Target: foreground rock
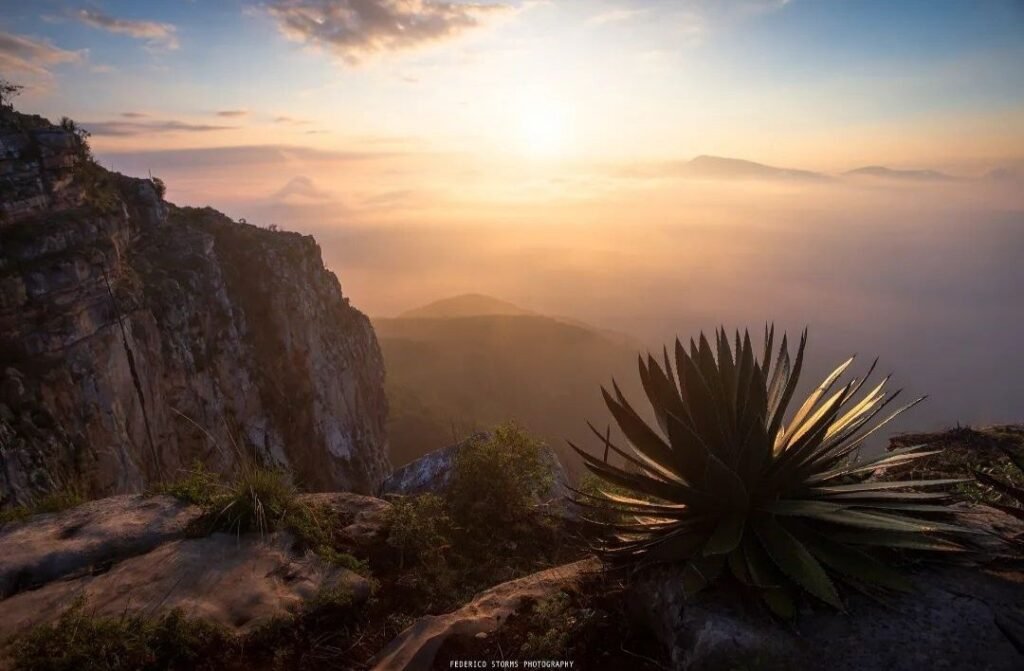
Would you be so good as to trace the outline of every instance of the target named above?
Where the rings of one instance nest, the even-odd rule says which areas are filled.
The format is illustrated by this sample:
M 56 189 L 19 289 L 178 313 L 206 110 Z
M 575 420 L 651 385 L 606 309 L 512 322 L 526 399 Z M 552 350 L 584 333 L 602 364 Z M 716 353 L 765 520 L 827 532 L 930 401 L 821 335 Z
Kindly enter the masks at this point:
M 187 505 L 169 496 L 144 497 L 136 495 L 114 497 L 89 502 L 66 512 L 35 516 L 26 522 L 11 524 L 0 530 L 0 599 L 21 591 L 70 575 L 97 570 L 129 557 L 146 553 L 163 543 L 183 536 L 188 526 L 203 513 L 199 507 Z
M 648 623 L 668 648 L 674 671 L 709 671 L 752 667 L 766 671 L 918 671 L 922 669 L 973 669 L 989 671 L 1012 671 L 1024 668 L 1024 658 L 1002 631 L 997 621 L 1010 622 L 1024 602 L 1024 577 L 1019 573 L 1005 574 L 974 569 L 948 568 L 923 571 L 914 577 L 917 592 L 894 598 L 884 605 L 863 597 L 853 597 L 849 604 L 849 615 L 822 610 L 801 613 L 793 629 L 770 619 L 763 612 L 751 610 L 726 597 L 710 594 L 687 603 L 683 598 L 680 575 L 669 570 L 638 582 L 633 589 L 633 602 L 638 616 Z
M 289 551 L 295 540 L 287 533 L 264 537 L 252 534 L 240 537 L 232 534 L 218 533 L 204 538 L 172 541 L 146 554 L 119 562 L 105 573 L 51 583 L 0 602 L 0 630 L 6 637 L 15 636 L 38 624 L 54 620 L 79 598 L 84 598 L 87 611 L 101 618 L 136 612 L 154 615 L 177 608 L 190 618 L 199 618 L 221 625 L 234 632 L 244 632 L 272 618 L 296 612 L 301 605 L 326 589 L 339 589 L 351 594 L 355 603 L 365 602 L 371 589 L 365 579 L 346 569 L 329 565 L 314 557 L 295 558 Z
M 449 638 L 455 636 L 469 637 L 494 632 L 513 613 L 530 601 L 544 600 L 579 583 L 586 575 L 599 569 L 599 563 L 592 558 L 547 570 L 493 587 L 479 594 L 470 603 L 446 615 L 422 617 L 391 642 L 371 661 L 374 671 L 412 671 L 429 669 L 442 645 Z
M 72 483 L 98 496 L 138 490 L 200 462 L 222 473 L 233 469 L 243 448 L 257 450 L 264 461 L 290 470 L 307 489 L 373 492 L 389 470 L 385 427 L 387 414 L 383 362 L 370 321 L 344 298 L 337 277 L 325 268 L 314 238 L 238 223 L 211 209 L 176 208 L 163 200 L 160 183 L 113 174 L 88 161 L 76 134 L 39 118 L 0 109 L 0 427 L 0 506 L 21 504 Z

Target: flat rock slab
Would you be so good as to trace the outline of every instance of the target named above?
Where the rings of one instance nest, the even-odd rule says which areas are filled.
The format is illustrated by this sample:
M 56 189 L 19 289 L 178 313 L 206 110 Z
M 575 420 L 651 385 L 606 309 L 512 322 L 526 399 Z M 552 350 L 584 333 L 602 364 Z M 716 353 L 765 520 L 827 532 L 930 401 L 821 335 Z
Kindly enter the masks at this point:
M 1024 603 L 1024 576 L 1018 573 L 996 573 L 975 568 L 947 567 L 923 571 L 913 576 L 916 592 L 893 597 L 885 606 L 864 597 L 851 597 L 847 614 L 824 609 L 802 612 L 791 627 L 725 597 L 708 593 L 688 602 L 683 598 L 680 575 L 667 570 L 634 583 L 632 598 L 638 616 L 652 626 L 669 651 L 674 671 L 706 671 L 737 668 L 755 668 L 760 670 L 853 671 L 918 671 L 922 669 L 971 669 L 975 671 L 1017 671 L 1024 668 L 1024 659 L 995 622 L 1012 618 Z
M 365 579 L 349 570 L 328 564 L 312 556 L 297 558 L 289 553 L 295 539 L 285 533 L 263 537 L 253 534 L 240 537 L 218 532 L 206 538 L 178 540 L 162 545 L 147 554 L 122 561 L 103 574 L 53 582 L 35 590 L 23 592 L 0 603 L 0 640 L 6 640 L 38 624 L 53 621 L 78 598 L 84 598 L 86 611 L 97 616 L 119 616 L 127 611 L 153 615 L 180 608 L 186 616 L 206 619 L 236 632 L 244 632 L 272 617 L 290 614 L 325 588 L 348 590 L 357 604 L 369 598 L 370 586 Z
M 72 509 L 58 513 L 38 515 L 20 523 L 8 524 L 0 530 L 0 598 L 66 576 L 91 570 L 136 555 L 143 554 L 164 543 L 183 536 L 187 526 L 202 514 L 201 509 L 168 496 L 125 495 L 91 501 Z
M 495 631 L 513 613 L 530 601 L 543 600 L 568 587 L 578 584 L 585 575 L 600 570 L 600 563 L 595 559 L 588 559 L 557 567 L 498 585 L 478 594 L 472 601 L 453 612 L 438 616 L 426 616 L 420 618 L 385 647 L 371 662 L 374 671 L 416 671 L 429 670 L 442 644 L 451 636 L 471 636 Z

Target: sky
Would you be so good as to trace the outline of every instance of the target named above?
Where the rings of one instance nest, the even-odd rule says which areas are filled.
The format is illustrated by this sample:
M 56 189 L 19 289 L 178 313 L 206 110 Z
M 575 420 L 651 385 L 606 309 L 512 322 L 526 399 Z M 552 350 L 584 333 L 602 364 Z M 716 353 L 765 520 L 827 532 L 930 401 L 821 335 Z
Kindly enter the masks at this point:
M 489 293 L 541 312 L 570 316 L 629 333 L 656 347 L 674 334 L 776 321 L 794 331 L 808 324 L 824 359 L 863 351 L 899 363 L 912 392 L 934 395 L 925 417 L 938 421 L 1021 421 L 1024 408 L 1024 306 L 1024 82 L 1024 3 L 1019 0 L 647 0 L 515 0 L 470 2 L 417 0 L 0 0 L 0 76 L 26 87 L 16 106 L 55 120 L 68 115 L 90 131 L 93 150 L 102 164 L 128 174 L 164 178 L 169 200 L 182 205 L 211 205 L 236 218 L 315 235 L 353 304 L 374 316 L 389 316 L 439 298 L 467 292 Z M 773 172 L 758 166 L 693 159 L 710 154 L 806 172 Z
M 528 0 L 478 3 L 419 0 L 121 0 L 0 0 L 0 72 L 28 87 L 21 105 L 51 116 L 69 115 L 91 128 L 99 151 L 283 144 L 360 153 L 453 153 L 493 161 L 654 161 L 713 154 L 822 170 L 843 170 L 867 164 L 947 168 L 968 174 L 1020 159 L 1024 152 L 1024 5 L 1018 0 L 876 2 L 871 0 Z

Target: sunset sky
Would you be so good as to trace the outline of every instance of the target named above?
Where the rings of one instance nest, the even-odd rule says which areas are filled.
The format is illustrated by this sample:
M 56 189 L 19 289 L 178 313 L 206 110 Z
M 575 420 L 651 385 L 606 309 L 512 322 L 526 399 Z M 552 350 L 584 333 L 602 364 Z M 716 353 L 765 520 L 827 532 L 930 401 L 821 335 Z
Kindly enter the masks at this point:
M 365 154 L 455 153 L 493 162 L 599 160 L 611 162 L 671 160 L 711 154 L 824 170 L 840 170 L 873 163 L 977 171 L 1022 158 L 1024 145 L 1024 5 L 1017 0 L 975 2 L 775 0 L 534 0 L 472 3 L 419 0 L 214 0 L 116 1 L 0 0 L 0 72 L 28 87 L 21 106 L 52 116 L 71 115 L 92 130 L 99 152 L 277 144 Z
M 797 329 L 809 324 L 835 356 L 866 350 L 903 363 L 916 390 L 934 393 L 933 418 L 1016 418 L 1024 392 L 1024 363 L 1005 359 L 1024 339 L 1024 265 L 1024 4 L 1019 0 L 944 1 L 798 0 L 535 0 L 467 3 L 420 0 L 80 0 L 0 0 L 0 76 L 27 87 L 16 103 L 22 111 L 73 118 L 92 133 L 92 147 L 102 164 L 131 175 L 163 177 L 169 200 L 182 205 L 211 205 L 236 218 L 315 235 L 349 298 L 369 315 L 387 316 L 445 296 L 469 292 L 489 293 L 545 313 L 566 315 L 630 333 L 653 345 L 688 329 L 776 322 Z M 724 156 L 816 173 L 769 173 L 755 180 L 731 167 L 687 163 L 699 155 Z M 845 174 L 865 165 L 933 173 Z

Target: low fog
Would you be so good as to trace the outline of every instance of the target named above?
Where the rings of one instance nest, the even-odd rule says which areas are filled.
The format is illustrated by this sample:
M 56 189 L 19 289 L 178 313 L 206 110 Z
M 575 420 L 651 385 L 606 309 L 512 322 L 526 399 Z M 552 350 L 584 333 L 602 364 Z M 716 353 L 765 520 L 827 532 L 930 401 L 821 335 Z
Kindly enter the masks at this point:
M 167 163 L 159 174 L 172 186 L 168 197 L 180 204 L 211 204 L 236 217 L 315 235 L 352 303 L 373 317 L 387 317 L 442 297 L 471 292 L 489 294 L 542 313 L 570 317 L 631 335 L 652 348 L 720 325 L 761 330 L 767 320 L 795 335 L 806 325 L 811 330 L 805 384 L 810 385 L 848 355 L 857 353 L 861 371 L 878 355 L 880 373 L 894 372 L 894 383 L 909 397 L 926 394 L 930 397 L 894 428 L 930 430 L 959 423 L 977 425 L 1024 420 L 1024 264 L 1024 211 L 1019 183 L 972 178 L 925 181 L 846 176 L 813 182 L 687 179 L 668 172 L 587 167 L 565 176 L 545 173 L 487 174 L 458 165 L 446 169 L 464 171 L 465 193 L 455 195 L 417 187 L 403 170 L 393 169 L 395 189 L 374 194 L 358 190 L 372 169 L 361 158 L 332 173 L 290 158 L 288 164 L 241 177 L 227 174 L 223 166 L 207 166 L 208 172 Z M 139 170 L 142 166 L 115 156 L 113 167 Z

